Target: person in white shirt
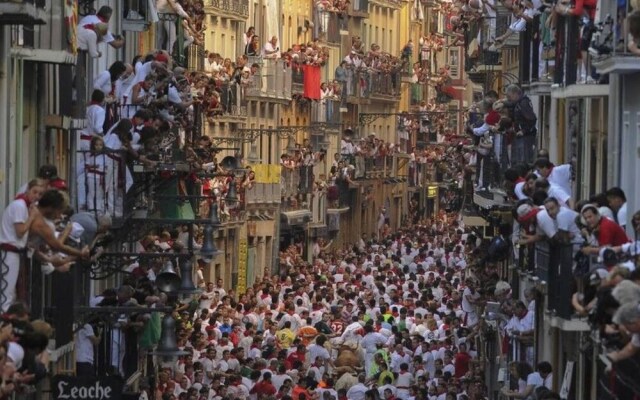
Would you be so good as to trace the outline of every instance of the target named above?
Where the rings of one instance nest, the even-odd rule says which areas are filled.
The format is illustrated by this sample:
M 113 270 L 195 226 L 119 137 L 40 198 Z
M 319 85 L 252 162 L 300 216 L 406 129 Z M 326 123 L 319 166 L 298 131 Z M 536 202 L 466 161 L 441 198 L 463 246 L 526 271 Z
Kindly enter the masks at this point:
M 606 196 L 610 207 L 614 213 L 614 220 L 624 229 L 626 228 L 627 220 L 627 201 L 626 196 L 624 192 L 621 188 L 617 187 L 612 187 L 606 191 Z
M 411 354 L 404 349 L 403 345 L 398 344 L 395 347 L 395 351 L 391 355 L 391 364 L 390 368 L 392 372 L 397 373 L 401 373 L 401 365 L 403 364 L 410 365 L 412 360 Z
M 571 164 L 555 165 L 546 158 L 539 158 L 534 165 L 539 175 L 543 178 L 547 179 L 551 184 L 555 184 L 561 188 L 570 196 L 572 195 L 572 168 Z
M 476 301 L 480 298 L 480 294 L 475 290 L 475 281 L 471 278 L 466 278 L 466 284 L 468 286 L 464 289 L 462 299 L 462 309 L 464 312 L 464 325 L 468 327 L 473 327 L 479 322 L 477 313 L 475 307 Z
M 84 16 L 79 22 L 78 25 L 80 28 L 86 25 L 97 24 L 102 23 L 108 25 L 112 15 L 113 11 L 111 7 L 107 6 L 102 6 L 96 14 L 92 14 Z M 106 43 L 115 49 L 119 49 L 124 45 L 125 41 L 123 37 L 119 35 L 116 38 L 108 29 L 101 39 L 101 43 L 102 42 Z
M 98 43 L 106 33 L 108 29 L 107 25 L 103 23 L 98 23 L 96 24 L 88 24 L 81 26 L 79 26 L 76 35 L 77 45 L 78 49 L 87 52 L 91 58 L 99 58 L 102 54 L 98 49 Z
M 408 370 L 409 366 L 405 363 L 400 365 L 400 371 L 395 381 L 396 395 L 399 399 L 408 400 L 410 393 L 410 389 L 413 385 L 415 381 L 414 376 Z
M 365 335 L 360 342 L 360 346 L 364 349 L 365 353 L 365 371 L 369 374 L 374 361 L 374 355 L 377 350 L 377 345 L 380 344 L 385 345 L 388 339 L 383 335 L 377 332 L 374 332 L 372 325 L 367 325 L 364 327 Z
M 536 181 L 535 186 L 536 190 L 541 190 L 547 193 L 548 196 L 551 197 L 556 198 L 561 206 L 565 207 L 574 208 L 575 204 L 568 192 L 558 185 L 551 182 L 544 178 L 540 178 Z
M 350 400 L 365 400 L 365 394 L 369 389 L 365 384 L 366 379 L 365 374 L 362 373 L 358 375 L 358 383 L 350 388 L 347 392 L 347 398 Z
M 83 209 L 86 205 L 85 172 L 85 167 L 86 161 L 89 157 L 90 144 L 94 136 L 102 136 L 106 113 L 104 106 L 105 93 L 100 90 L 94 90 L 92 94 L 91 102 L 86 111 L 86 116 L 87 124 L 85 128 L 77 131 L 76 148 L 78 152 L 76 154 L 76 176 L 78 200 L 78 208 Z
M 215 288 L 213 282 L 208 282 L 205 290 L 202 294 L 200 298 L 200 309 L 210 309 L 211 307 L 212 302 L 215 296 Z
M 114 61 L 108 69 L 100 73 L 95 79 L 93 83 L 93 88 L 96 90 L 101 90 L 106 96 L 111 98 L 115 98 L 116 94 L 116 84 L 119 79 L 124 75 L 127 70 L 126 64 L 121 61 Z
M 526 387 L 521 391 L 515 391 L 509 390 L 505 387 L 500 391 L 503 395 L 509 398 L 529 399 L 534 397 L 535 391 L 538 388 L 543 386 L 551 390 L 553 385 L 552 376 L 552 367 L 550 363 L 545 361 L 542 361 L 536 365 L 536 371 L 529 374 L 526 378 Z
M 550 197 L 544 201 L 545 208 L 550 218 L 555 222 L 557 234 L 560 233 L 565 236 L 556 238 L 565 243 L 571 242 L 574 246 L 574 251 L 577 252 L 584 241 L 584 239 L 579 228 L 576 223 L 576 219 L 579 214 L 575 211 L 566 207 L 561 207 L 557 199 Z
M 87 322 L 81 329 L 76 332 L 75 337 L 76 370 L 76 376 L 81 377 L 91 377 L 95 376 L 94 357 L 94 347 L 100 343 L 101 338 L 99 332 L 94 332 L 93 326 Z
M 171 20 L 169 17 L 164 20 L 159 22 L 160 25 L 157 32 L 159 43 L 164 44 L 163 49 L 171 53 L 173 49 L 174 44 L 177 39 L 176 24 L 175 20 Z M 189 16 L 182 7 L 178 1 L 174 0 L 156 0 L 156 7 L 158 14 L 170 14 L 179 16 L 185 19 L 190 24 L 191 20 Z
M 26 248 L 29 236 L 29 231 L 39 214 L 35 208 L 45 190 L 45 182 L 40 179 L 34 179 L 28 184 L 26 193 L 20 195 L 7 206 L 3 212 L 0 227 L 0 266 L 6 285 L 0 293 L 0 305 L 2 312 L 6 312 L 9 307 L 14 303 L 16 296 L 16 289 L 20 268 L 20 255 Z
M 279 39 L 275 36 L 273 36 L 270 41 L 266 42 L 263 48 L 262 53 L 263 58 L 268 59 L 276 59 L 280 58 L 280 50 L 277 44 Z

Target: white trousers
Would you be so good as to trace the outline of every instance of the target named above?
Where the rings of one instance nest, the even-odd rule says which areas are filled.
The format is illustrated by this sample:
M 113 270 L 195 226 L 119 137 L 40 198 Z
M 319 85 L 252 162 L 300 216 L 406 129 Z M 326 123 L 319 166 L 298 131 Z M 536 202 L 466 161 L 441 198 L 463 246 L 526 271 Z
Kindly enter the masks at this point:
M 0 296 L 2 311 L 3 313 L 7 311 L 9 307 L 16 301 L 16 285 L 18 280 L 20 265 L 20 255 L 16 253 L 7 251 L 0 250 Z
M 87 188 L 87 211 L 95 211 L 101 214 L 104 214 L 105 208 L 105 201 L 104 176 L 93 172 L 85 172 Z

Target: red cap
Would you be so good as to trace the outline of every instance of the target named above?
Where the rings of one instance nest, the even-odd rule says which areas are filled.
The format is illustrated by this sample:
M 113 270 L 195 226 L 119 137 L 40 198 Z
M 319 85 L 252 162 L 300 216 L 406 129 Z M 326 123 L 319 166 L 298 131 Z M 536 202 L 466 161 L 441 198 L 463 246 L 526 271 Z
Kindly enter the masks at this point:
M 494 110 L 490 110 L 485 118 L 485 122 L 489 125 L 495 125 L 499 123 L 500 121 L 500 114 Z
M 60 190 L 66 191 L 68 188 L 66 181 L 63 180 L 58 178 L 49 182 L 49 186 L 50 186 L 55 189 Z
M 168 63 L 169 59 L 168 58 L 164 53 L 161 53 L 156 55 L 155 60 L 161 62 Z

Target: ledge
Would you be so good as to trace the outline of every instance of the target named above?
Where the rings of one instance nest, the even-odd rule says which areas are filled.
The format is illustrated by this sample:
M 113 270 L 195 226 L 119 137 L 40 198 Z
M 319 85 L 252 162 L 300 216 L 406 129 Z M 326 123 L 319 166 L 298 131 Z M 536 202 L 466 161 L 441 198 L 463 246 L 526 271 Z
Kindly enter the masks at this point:
M 640 72 L 640 57 L 631 55 L 625 56 L 612 56 L 593 61 L 593 65 L 599 74 L 608 74 L 612 73 L 619 74 L 627 74 Z
M 506 194 L 501 193 L 498 191 L 474 191 L 473 198 L 474 203 L 480 207 L 484 209 L 492 209 L 502 207 L 507 207 L 511 205 L 506 201 Z
M 557 87 L 551 86 L 551 97 L 557 99 L 563 99 L 585 97 L 604 97 L 609 95 L 609 85 L 589 84 L 575 84 L 565 87 Z
M 524 87 L 528 95 L 549 95 L 553 89 L 551 87 L 553 83 L 552 81 L 538 81 L 536 82 L 532 82 Z
M 22 47 L 13 47 L 11 50 L 11 55 L 17 58 L 21 58 L 26 61 L 46 63 L 57 64 L 66 64 L 75 65 L 77 62 L 77 56 L 72 54 L 65 50 L 40 49 L 38 48 L 35 49 Z M 0 18 L 1 16 L 1 10 L 0 12 Z
M 327 210 L 327 214 L 342 214 L 346 213 L 351 209 L 348 207 L 343 207 L 339 208 L 328 208 Z
M 42 25 L 46 24 L 43 9 L 39 8 L 32 2 L 22 1 L 23 2 L 5 1 L 0 1 L 0 25 Z
M 592 329 L 586 320 L 578 319 L 569 319 L 569 320 L 556 316 L 551 315 L 547 312 L 545 312 L 544 320 L 552 327 L 554 327 L 566 332 L 588 332 Z

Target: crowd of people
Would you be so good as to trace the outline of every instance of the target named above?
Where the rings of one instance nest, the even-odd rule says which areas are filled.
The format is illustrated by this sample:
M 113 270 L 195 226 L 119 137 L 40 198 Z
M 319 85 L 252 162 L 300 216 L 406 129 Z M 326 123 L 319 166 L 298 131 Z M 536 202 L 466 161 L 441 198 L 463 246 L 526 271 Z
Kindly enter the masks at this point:
M 509 85 L 506 89 L 506 97 L 500 100 L 496 91 L 487 92 L 482 101 L 472 106 L 467 122 L 467 132 L 473 139 L 475 148 L 469 163 L 475 173 L 474 181 L 478 190 L 501 187 L 501 172 L 510 167 L 523 164 L 532 164 L 534 156 L 534 150 L 537 134 L 537 117 L 533 109 L 531 101 L 518 85 Z
M 393 232 L 376 232 L 342 248 L 333 248 L 331 243 L 319 243 L 311 263 L 306 262 L 301 248 L 293 245 L 280 253 L 278 274 L 260 279 L 243 294 L 225 290 L 222 280 L 215 283 L 197 279 L 202 291 L 187 303 L 177 303 L 149 290 L 155 275 L 143 270 L 133 274 L 123 287 L 95 300 L 104 306 L 106 297 L 118 302 L 172 306 L 178 327 L 176 331 L 179 348 L 187 353 L 158 374 L 155 387 L 143 382 L 143 399 L 155 392 L 156 399 L 244 399 L 248 398 L 309 399 L 486 399 L 488 394 L 485 382 L 485 367 L 479 346 L 485 323 L 480 319 L 483 302 L 504 298 L 503 282 L 499 282 L 491 264 L 481 261 L 487 257 L 478 237 L 463 225 L 457 213 L 441 212 L 433 220 L 421 219 L 418 224 Z M 550 364 L 542 362 L 525 380 L 532 389 L 549 385 Z M 548 391 L 538 399 L 554 399 L 558 396 Z M 149 324 L 146 319 L 138 319 L 146 328 Z
M 558 272 L 548 276 L 549 290 L 559 296 L 558 301 L 548 306 L 564 318 L 586 318 L 607 349 L 606 355 L 616 370 L 618 364 L 635 356 L 640 348 L 638 333 L 640 290 L 637 264 L 640 211 L 629 217 L 624 189 L 614 187 L 585 199 L 578 199 L 573 191 L 574 167 L 570 164 L 554 165 L 545 149 L 537 151 L 537 158 L 533 164 L 520 164 L 506 170 L 504 187 L 513 200 L 515 224 L 512 232 L 505 232 L 505 239 L 511 238 L 515 248 L 523 247 L 527 251 L 516 256 L 516 261 L 526 266 L 530 272 L 545 267 L 542 260 L 528 256 L 539 250 L 538 245 L 544 244 L 557 264 L 553 270 Z M 507 316 L 519 314 L 516 303 L 514 310 L 507 306 L 502 309 Z M 525 358 L 529 350 L 525 349 L 522 353 Z M 631 232 L 636 237 L 630 237 L 626 232 Z M 624 373 L 623 367 L 616 373 Z M 521 341 L 522 333 L 516 337 Z M 629 219 L 632 226 L 627 227 Z

